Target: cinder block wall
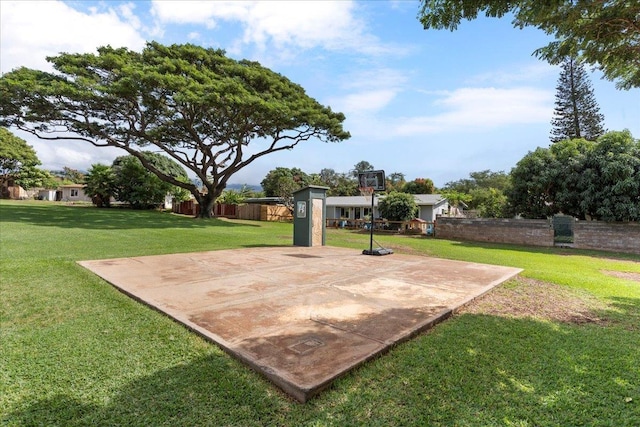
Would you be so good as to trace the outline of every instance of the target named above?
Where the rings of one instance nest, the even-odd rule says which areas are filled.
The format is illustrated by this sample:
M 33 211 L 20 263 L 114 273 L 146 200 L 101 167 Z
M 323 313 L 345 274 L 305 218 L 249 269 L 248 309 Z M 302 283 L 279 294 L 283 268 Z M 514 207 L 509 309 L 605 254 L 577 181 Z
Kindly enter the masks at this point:
M 640 223 L 613 223 L 590 221 L 580 221 L 573 224 L 574 240 L 573 247 L 583 249 L 592 249 L 623 252 L 629 253 L 640 254 Z
M 480 218 L 472 219 L 460 218 L 438 217 L 436 224 L 436 238 L 485 242 L 505 243 L 549 247 L 554 245 L 554 232 L 550 220 L 504 219 L 496 219 Z

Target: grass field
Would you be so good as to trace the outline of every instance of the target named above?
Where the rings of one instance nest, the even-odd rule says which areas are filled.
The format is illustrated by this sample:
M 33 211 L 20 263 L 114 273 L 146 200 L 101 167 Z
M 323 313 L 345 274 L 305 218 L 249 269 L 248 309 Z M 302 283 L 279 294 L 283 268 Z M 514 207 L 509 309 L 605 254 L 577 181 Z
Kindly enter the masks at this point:
M 362 425 L 507 426 L 640 426 L 640 257 L 594 252 L 474 244 L 412 237 L 380 236 L 376 240 L 401 252 L 525 268 L 523 274 L 492 292 L 491 304 L 481 301 L 442 324 L 339 379 L 331 388 L 303 406 L 291 400 L 259 375 L 163 315 L 131 299 L 76 264 L 76 260 L 292 244 L 291 224 L 219 220 L 196 220 L 167 213 L 67 206 L 42 202 L 0 202 L 0 421 L 8 426 L 147 426 L 151 425 L 326 426 Z M 342 230 L 328 230 L 328 244 L 362 249 L 368 246 L 368 236 Z M 582 323 L 569 316 L 549 317 L 531 308 L 542 303 L 559 314 L 573 309 L 577 300 L 587 312 Z M 544 292 L 522 300 L 534 288 Z

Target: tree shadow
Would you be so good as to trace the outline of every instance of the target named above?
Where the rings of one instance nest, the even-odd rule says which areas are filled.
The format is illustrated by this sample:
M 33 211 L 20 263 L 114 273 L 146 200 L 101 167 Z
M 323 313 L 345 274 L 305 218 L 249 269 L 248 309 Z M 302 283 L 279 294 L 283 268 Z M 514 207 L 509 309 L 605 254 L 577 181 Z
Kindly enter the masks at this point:
M 192 217 L 176 215 L 166 212 L 117 208 L 98 209 L 92 206 L 39 205 L 33 204 L 1 204 L 0 209 L 2 222 L 7 223 L 13 222 L 28 223 L 38 226 L 72 229 L 78 228 L 85 229 L 105 229 L 109 230 L 136 229 L 160 229 L 169 228 L 194 229 L 210 227 L 260 227 L 256 224 L 238 224 L 228 221 L 214 218 L 210 219 L 197 219 Z
M 33 426 L 70 426 L 199 425 L 261 425 L 260 421 L 269 406 L 278 406 L 278 401 L 286 402 L 276 393 L 265 394 L 265 382 L 227 357 L 210 355 L 196 359 L 187 364 L 178 365 L 132 381 L 116 393 L 106 405 L 88 403 L 69 394 L 60 394 L 34 402 L 21 410 L 8 414 L 3 421 L 10 425 Z
M 339 379 L 328 389 L 304 405 L 295 403 L 257 374 L 224 354 L 208 355 L 132 380 L 114 392 L 112 399 L 100 404 L 78 398 L 71 392 L 37 400 L 6 414 L 2 422 L 9 425 L 40 426 L 187 425 L 442 425 L 640 425 L 640 413 L 636 402 L 640 399 L 640 343 L 637 339 L 637 330 L 590 324 L 577 325 L 479 314 L 462 314 L 368 362 Z M 615 308 L 638 319 L 640 301 L 620 299 Z
M 545 254 L 567 256 L 587 256 L 601 258 L 640 261 L 640 256 L 631 253 L 613 252 L 584 249 L 579 249 L 563 247 L 554 247 L 526 246 L 514 244 L 464 241 L 457 241 L 451 240 L 452 244 L 456 246 L 489 250 L 504 250 L 528 253 L 537 254 Z

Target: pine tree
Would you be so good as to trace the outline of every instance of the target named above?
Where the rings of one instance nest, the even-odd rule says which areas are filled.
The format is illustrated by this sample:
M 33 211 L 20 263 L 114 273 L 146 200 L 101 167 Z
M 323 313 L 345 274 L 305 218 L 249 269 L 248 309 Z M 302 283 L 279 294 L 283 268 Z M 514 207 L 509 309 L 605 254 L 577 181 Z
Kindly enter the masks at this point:
M 552 142 L 556 142 L 568 139 L 579 138 L 594 141 L 604 133 L 603 123 L 604 117 L 599 111 L 599 107 L 596 101 L 592 86 L 582 63 L 571 57 L 567 57 L 562 64 L 562 69 L 558 81 L 554 113 L 551 123 L 553 127 L 550 138 Z

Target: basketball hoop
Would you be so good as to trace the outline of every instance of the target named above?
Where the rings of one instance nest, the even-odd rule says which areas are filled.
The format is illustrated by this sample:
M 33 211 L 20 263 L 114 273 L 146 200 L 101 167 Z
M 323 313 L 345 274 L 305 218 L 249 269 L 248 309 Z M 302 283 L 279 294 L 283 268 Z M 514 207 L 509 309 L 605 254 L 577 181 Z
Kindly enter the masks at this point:
M 359 190 L 362 196 L 365 197 L 366 200 L 368 201 L 372 200 L 369 198 L 373 197 L 374 189 L 373 187 L 359 187 Z

